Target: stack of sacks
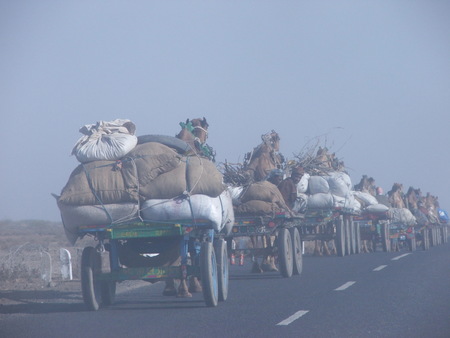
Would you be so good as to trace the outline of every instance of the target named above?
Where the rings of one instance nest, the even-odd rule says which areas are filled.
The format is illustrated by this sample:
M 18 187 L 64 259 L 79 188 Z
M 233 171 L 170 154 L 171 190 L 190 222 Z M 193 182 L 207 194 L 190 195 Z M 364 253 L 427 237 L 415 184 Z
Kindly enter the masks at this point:
M 392 223 L 400 223 L 407 226 L 413 226 L 417 224 L 417 222 L 416 217 L 412 214 L 410 210 L 406 208 L 390 208 L 388 212 L 389 218 L 390 219 Z
M 302 177 L 297 185 L 297 197 L 295 202 L 294 203 L 293 211 L 299 213 L 303 213 L 306 211 L 308 198 L 308 184 L 310 176 L 308 173 L 304 173 Z
M 233 198 L 233 202 L 235 210 L 235 214 L 242 216 L 264 216 L 268 215 L 273 216 L 278 213 L 289 212 L 289 208 L 284 201 L 284 199 L 279 190 L 275 185 L 267 181 L 260 181 L 249 185 L 249 186 L 241 189 L 233 188 L 229 188 L 236 197 L 238 190 L 242 190 L 238 198 Z
M 363 212 L 371 213 L 376 214 L 382 214 L 386 213 L 389 209 L 389 207 L 384 204 L 380 203 L 379 203 L 378 199 L 369 193 L 361 191 L 353 191 L 353 194 L 355 198 L 359 201 L 362 207 Z
M 119 159 L 112 160 L 100 159 L 80 164 L 72 173 L 66 185 L 57 200 L 68 239 L 73 243 L 78 239 L 77 231 L 79 226 L 102 225 L 118 224 L 138 218 L 140 214 L 140 206 L 148 202 L 152 207 L 146 206 L 145 218 L 154 219 L 154 212 L 158 215 L 162 214 L 154 204 L 161 205 L 161 201 L 175 198 L 181 195 L 204 195 L 204 198 L 197 198 L 188 204 L 192 209 L 188 218 L 202 218 L 195 214 L 195 210 L 200 210 L 207 199 L 211 198 L 218 200 L 208 202 L 216 205 L 220 201 L 221 208 L 229 208 L 220 214 L 225 218 L 219 222 L 215 214 L 210 221 L 214 224 L 215 230 L 219 230 L 229 223 L 234 223 L 234 217 L 229 194 L 224 194 L 225 186 L 222 181 L 222 175 L 211 161 L 195 156 L 189 156 L 179 153 L 170 147 L 158 142 L 145 142 L 136 146 Z M 97 156 L 101 153 L 91 147 L 91 153 Z M 172 215 L 167 215 L 166 219 L 159 220 L 172 220 Z M 151 200 L 157 200 L 159 203 L 152 203 Z M 202 205 L 196 207 L 195 202 Z M 114 152 L 109 150 L 107 154 Z
M 351 181 L 349 176 L 343 172 L 332 172 L 327 175 L 321 176 L 311 176 L 308 181 L 308 186 L 310 195 L 307 200 L 307 209 L 328 209 L 337 208 L 344 209 L 350 212 L 356 213 L 360 211 L 361 206 L 359 202 L 355 199 L 351 190 Z

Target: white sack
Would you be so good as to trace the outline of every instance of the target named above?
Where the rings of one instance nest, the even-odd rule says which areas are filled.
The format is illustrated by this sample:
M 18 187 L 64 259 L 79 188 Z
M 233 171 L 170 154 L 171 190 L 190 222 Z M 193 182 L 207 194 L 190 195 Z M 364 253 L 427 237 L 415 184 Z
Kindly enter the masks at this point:
M 307 194 L 297 192 L 297 197 L 294 203 L 292 210 L 297 213 L 304 213 L 306 210 L 307 206 L 307 202 L 309 197 Z
M 380 213 L 384 213 L 388 211 L 389 209 L 390 208 L 383 204 L 372 204 L 365 208 L 365 211 L 376 214 Z
M 230 186 L 226 189 L 229 191 L 232 201 L 233 205 L 237 205 L 236 206 L 241 204 L 240 198 L 242 193 L 244 189 L 245 188 L 241 186 L 235 187 L 234 186 Z
M 206 195 L 197 194 L 189 197 L 189 201 L 187 198 L 179 199 L 151 199 L 144 202 L 141 208 L 141 216 L 144 220 L 163 221 L 170 221 L 200 219 L 205 219 L 211 222 L 215 231 L 219 232 L 223 230 L 230 231 L 234 223 L 234 213 L 232 203 L 231 196 L 226 189 L 219 197 L 210 197 Z
M 352 185 L 351 187 L 351 182 L 350 178 L 346 173 L 342 172 L 332 172 L 327 176 L 323 176 L 327 181 L 330 189 L 330 193 L 334 195 L 342 197 L 346 197 L 350 192 Z
M 77 142 L 72 151 L 72 155 L 75 155 L 78 161 L 82 163 L 98 160 L 117 160 L 123 157 L 137 145 L 138 140 L 136 136 L 130 133 L 130 131 L 123 125 L 126 123 L 133 123 L 129 120 L 116 119 L 116 120 L 110 122 L 100 121 L 96 124 L 86 125 L 80 129 L 80 132 L 84 134 Z
M 333 196 L 331 194 L 327 193 L 315 193 L 317 194 L 310 195 L 307 201 L 307 209 L 332 209 L 334 204 Z
M 78 226 L 108 225 L 122 223 L 128 221 L 137 217 L 139 209 L 138 205 L 134 203 L 108 204 L 103 206 L 99 205 L 71 205 L 60 203 L 58 204 L 67 238 L 73 244 L 75 243 L 78 237 Z
M 310 194 L 312 195 L 320 193 L 329 193 L 330 189 L 329 185 L 326 179 L 321 176 L 311 176 L 309 179 L 308 183 L 309 189 Z
M 308 173 L 304 173 L 304 174 L 297 185 L 297 194 L 303 194 L 307 192 L 308 188 L 308 184 L 310 176 Z
M 353 195 L 359 199 L 367 206 L 379 204 L 377 198 L 369 193 L 360 191 L 352 191 Z
M 354 213 L 358 213 L 361 209 L 361 204 L 354 198 L 352 194 L 350 194 L 346 197 L 343 197 L 335 195 L 333 195 L 334 205 L 335 208 L 340 208 L 345 209 Z
M 395 223 L 401 223 L 405 225 L 415 225 L 416 223 L 416 217 L 412 214 L 410 210 L 406 208 L 390 208 L 388 212 L 390 220 Z

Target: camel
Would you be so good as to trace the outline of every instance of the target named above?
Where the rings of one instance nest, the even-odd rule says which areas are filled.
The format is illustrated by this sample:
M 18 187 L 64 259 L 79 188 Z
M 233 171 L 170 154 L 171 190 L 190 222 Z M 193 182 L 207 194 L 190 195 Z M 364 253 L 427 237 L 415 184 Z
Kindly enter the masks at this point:
M 187 119 L 185 123 L 180 122 L 181 130 L 176 136 L 178 138 L 186 142 L 190 146 L 192 153 L 209 158 L 210 160 L 215 161 L 215 155 L 214 151 L 206 142 L 208 135 L 208 129 L 209 125 L 203 116 L 203 119 L 199 118 L 191 119 Z
M 393 208 L 406 208 L 403 198 L 403 193 L 402 188 L 403 190 L 403 185 L 399 183 L 394 183 L 392 189 L 387 193 L 388 195 L 389 201 L 391 204 Z
M 272 132 L 262 135 L 262 143 L 250 152 L 246 154 L 244 166 L 244 169 L 254 182 L 265 180 L 273 169 L 281 168 L 284 162 L 284 158 L 279 152 L 279 147 L 280 137 L 273 129 Z
M 190 147 L 193 154 L 206 157 L 210 159 L 214 159 L 214 155 L 211 148 L 206 144 L 206 142 L 208 135 L 208 129 L 209 125 L 204 117 L 202 119 L 198 118 L 192 119 L 187 119 L 185 123 L 181 122 L 180 125 L 182 129 L 176 136 L 178 138 L 186 142 Z M 202 292 L 202 287 L 198 278 L 192 275 L 189 279 L 189 285 L 188 287 L 186 279 L 181 279 L 178 289 L 176 291 L 175 283 L 175 279 L 171 278 L 166 279 L 166 284 L 162 294 L 166 296 L 171 296 L 175 295 L 181 298 L 187 298 L 192 297 L 192 292 Z M 192 258 L 198 256 L 191 244 L 189 251 Z M 175 264 L 180 264 L 180 258 L 179 258 Z

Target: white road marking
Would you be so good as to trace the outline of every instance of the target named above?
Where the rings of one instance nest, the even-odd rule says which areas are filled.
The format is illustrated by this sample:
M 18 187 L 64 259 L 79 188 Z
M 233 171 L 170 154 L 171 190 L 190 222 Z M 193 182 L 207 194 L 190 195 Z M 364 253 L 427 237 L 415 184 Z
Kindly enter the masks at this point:
M 398 260 L 411 254 L 412 253 L 407 253 L 393 258 L 390 260 Z
M 346 283 L 339 287 L 334 290 L 336 291 L 340 291 L 344 290 L 348 288 L 357 282 L 353 281 L 350 281 Z
M 374 271 L 379 271 L 387 267 L 387 265 L 383 265 L 379 266 L 376 268 L 372 270 Z
M 297 312 L 286 319 L 277 324 L 278 325 L 288 325 L 297 319 L 301 317 L 310 311 L 306 310 L 300 310 L 302 311 L 297 311 Z

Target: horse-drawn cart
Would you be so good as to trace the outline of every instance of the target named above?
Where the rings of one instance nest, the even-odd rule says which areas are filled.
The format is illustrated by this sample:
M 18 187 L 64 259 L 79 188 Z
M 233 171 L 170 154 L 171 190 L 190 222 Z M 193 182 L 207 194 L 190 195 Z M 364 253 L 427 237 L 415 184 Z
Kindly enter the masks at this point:
M 273 256 L 277 257 L 280 272 L 283 277 L 288 277 L 301 274 L 302 270 L 302 245 L 300 233 L 300 227 L 302 219 L 300 215 L 295 217 L 289 216 L 285 213 L 277 213 L 274 217 L 266 216 L 235 216 L 235 223 L 229 236 L 229 244 L 233 238 L 243 237 L 255 239 L 257 237 L 261 238 L 266 241 L 264 246 L 259 248 L 257 247 L 247 248 L 251 255 L 254 261 L 261 257 L 264 258 L 269 256 Z M 231 254 L 239 250 L 228 246 Z M 274 236 L 275 240 L 271 243 Z
M 85 247 L 82 254 L 81 271 L 81 281 L 83 298 L 84 302 L 90 310 L 97 310 L 102 306 L 111 305 L 115 299 L 116 283 L 128 280 L 142 280 L 152 282 L 173 278 L 186 280 L 190 276 L 199 277 L 202 283 L 203 294 L 206 305 L 212 307 L 217 305 L 219 301 L 225 301 L 228 293 L 228 268 L 227 245 L 223 238 L 218 237 L 210 222 L 203 220 L 179 220 L 171 222 L 161 222 L 151 221 L 135 222 L 113 226 L 79 226 L 80 237 L 87 234 L 93 235 L 99 243 L 95 248 L 91 246 Z M 163 263 L 171 255 L 176 258 L 181 255 L 181 264 L 172 266 Z M 154 265 L 158 262 L 163 265 Z

